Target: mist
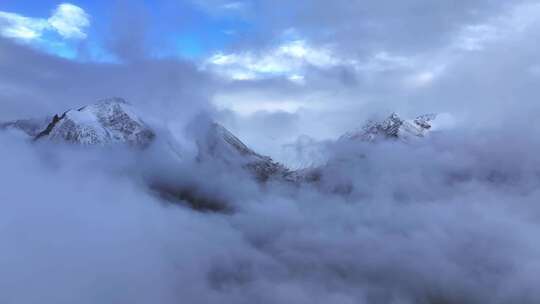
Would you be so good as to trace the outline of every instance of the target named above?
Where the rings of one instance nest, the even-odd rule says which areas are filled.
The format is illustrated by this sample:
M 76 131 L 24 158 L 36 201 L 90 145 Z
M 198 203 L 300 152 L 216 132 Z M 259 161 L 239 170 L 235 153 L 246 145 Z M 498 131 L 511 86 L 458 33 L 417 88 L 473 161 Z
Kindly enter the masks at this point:
M 482 0 L 433 3 L 429 1 L 359 3 L 315 1 L 198 1 L 116 2 L 112 5 L 77 2 L 90 17 L 82 40 L 50 34 L 37 10 L 22 19 L 3 13 L 9 7 L 0 7 L 0 303 L 26 304 L 43 303 L 355 303 L 377 304 L 506 303 L 540 303 L 540 248 L 540 126 L 536 120 L 538 87 L 538 5 L 532 1 L 509 1 L 505 4 Z M 86 145 L 65 141 L 32 138 L 17 128 L 4 128 L 1 122 L 61 115 L 112 96 L 125 98 L 156 137 L 144 148 L 121 144 Z M 382 120 L 395 111 L 408 120 L 425 113 L 438 113 L 439 125 L 424 136 L 366 141 L 339 138 L 347 131 L 361 129 L 367 120 Z M 14 24 L 35 34 L 37 38 L 14 38 L 5 34 Z M 253 159 L 269 166 L 271 173 L 263 179 L 253 173 Z M 69 58 L 44 46 L 75 46 L 75 57 Z M 217 122 L 232 132 L 213 134 Z
M 26 142 L 16 134 L 2 134 L 2 203 L 1 224 L 2 303 L 88 303 L 147 302 L 244 303 L 252 302 L 343 303 L 535 303 L 540 297 L 535 288 L 539 262 L 538 230 L 540 173 L 535 155 L 539 142 L 517 138 L 508 130 L 499 132 L 451 132 L 435 134 L 427 140 L 406 144 L 399 142 L 349 145 L 337 142 L 332 148 L 320 182 L 297 187 L 274 181 L 261 186 L 242 172 L 232 172 L 223 166 L 199 164 L 190 156 L 163 158 L 159 145 L 143 151 L 126 151 L 121 148 L 88 148 Z M 232 207 L 232 212 L 199 212 L 178 201 L 163 200 L 146 184 L 156 179 L 195 188 L 207 198 L 222 201 Z

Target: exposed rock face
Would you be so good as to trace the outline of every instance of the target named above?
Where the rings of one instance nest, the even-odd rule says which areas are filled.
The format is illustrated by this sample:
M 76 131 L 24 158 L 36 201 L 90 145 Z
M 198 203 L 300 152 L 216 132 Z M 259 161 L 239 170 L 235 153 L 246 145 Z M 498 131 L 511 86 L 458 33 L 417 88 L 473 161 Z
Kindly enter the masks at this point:
M 39 119 L 19 120 L 0 124 L 1 129 L 19 129 L 36 140 L 46 140 L 66 142 L 85 145 L 105 145 L 117 143 L 124 143 L 132 146 L 145 147 L 153 141 L 155 134 L 135 112 L 127 102 L 120 98 L 111 98 L 77 109 L 69 110 L 60 115 L 45 119 Z M 242 168 L 248 171 L 260 182 L 265 182 L 271 180 L 278 180 L 296 183 L 308 183 L 320 181 L 329 167 L 329 164 L 297 170 L 291 170 L 267 156 L 262 155 L 252 150 L 223 126 L 217 123 L 211 123 L 200 135 L 197 140 L 199 161 L 218 161 L 234 168 Z M 399 140 L 403 141 L 426 136 L 430 131 L 437 116 L 433 114 L 422 115 L 410 120 L 406 120 L 394 113 L 381 122 L 369 121 L 361 128 L 345 134 L 338 140 L 359 140 L 369 142 L 384 140 Z M 184 192 L 180 192 L 182 196 L 186 196 Z
M 104 145 L 118 143 L 123 143 L 140 147 L 146 147 L 151 143 L 155 136 L 154 132 L 137 116 L 129 104 L 124 100 L 120 98 L 111 98 L 102 100 L 94 104 L 77 109 L 69 110 L 60 115 L 55 115 L 51 118 L 17 120 L 12 122 L 0 123 L 0 129 L 19 129 L 35 140 L 43 140 L 62 141 L 76 144 L 91 145 Z
M 217 159 L 229 164 L 239 164 L 250 172 L 260 181 L 266 181 L 272 179 L 278 179 L 296 183 L 320 181 L 325 166 L 292 171 L 269 157 L 257 153 L 251 149 L 224 127 L 216 123 L 212 123 L 205 135 L 197 142 L 199 150 L 199 159 Z M 343 135 L 339 140 L 352 140 L 373 141 L 385 139 L 393 139 L 406 140 L 416 137 L 424 137 L 429 131 L 437 115 L 429 114 L 419 116 L 412 120 L 404 120 L 394 113 L 382 122 L 368 122 L 363 128 Z
M 35 140 L 42 139 L 46 139 L 86 145 L 103 145 L 115 143 L 124 143 L 135 146 L 144 147 L 150 144 L 155 136 L 153 131 L 134 113 L 130 106 L 125 100 L 118 98 L 105 99 L 93 105 L 86 106 L 76 110 L 70 110 L 60 115 L 55 115 L 52 120 L 44 130 L 35 136 Z
M 427 114 L 419 116 L 412 120 L 406 120 L 399 117 L 396 113 L 392 113 L 388 118 L 380 122 L 370 121 L 361 128 L 345 134 L 339 140 L 351 140 L 374 141 L 382 139 L 396 139 L 405 140 L 417 137 L 423 137 L 427 135 L 432 126 L 433 121 L 436 119 L 437 114 Z
M 60 140 L 78 144 L 99 145 L 103 145 L 113 143 L 126 143 L 131 145 L 143 147 L 149 145 L 155 136 L 153 131 L 134 113 L 130 106 L 123 99 L 115 98 L 103 100 L 93 105 L 86 106 L 77 110 L 70 110 L 59 116 L 55 116 L 47 128 L 36 137 L 36 139 L 45 138 L 52 140 Z
M 338 142 L 346 143 L 350 141 L 359 141 L 371 143 L 372 142 L 393 140 L 406 142 L 415 138 L 423 138 L 429 133 L 437 116 L 436 114 L 427 114 L 419 116 L 411 120 L 405 120 L 395 113 L 393 113 L 388 117 L 381 121 L 368 121 L 363 127 L 347 133 L 340 137 Z M 303 182 L 321 182 L 329 173 L 336 174 L 336 164 L 338 164 L 337 168 L 342 168 L 343 164 L 342 162 L 347 160 L 349 156 L 365 158 L 365 155 L 353 155 L 347 154 L 344 159 L 342 154 L 336 158 L 336 156 L 326 161 L 325 165 L 294 171 L 299 180 Z M 332 191 L 343 194 L 351 193 L 352 185 L 347 183 L 345 178 L 345 181 L 337 182 L 332 181 Z M 341 174 L 338 171 L 337 175 Z
M 156 135 L 152 129 L 142 120 L 125 100 L 118 98 L 111 98 L 77 109 L 72 109 L 51 118 L 19 120 L 0 124 L 0 129 L 19 129 L 35 140 L 49 140 L 55 142 L 65 142 L 84 145 L 105 145 L 121 143 L 137 147 L 146 147 L 153 141 Z M 197 138 L 198 161 L 209 162 L 210 166 L 224 164 L 234 170 L 239 168 L 248 172 L 259 182 L 280 181 L 295 185 L 317 183 L 329 191 L 346 195 L 352 191 L 353 185 L 339 171 L 346 166 L 339 157 L 324 161 L 323 165 L 296 170 L 291 170 L 267 156 L 258 153 L 251 149 L 219 123 L 209 123 L 201 130 L 200 125 L 197 131 L 202 131 Z M 381 122 L 369 121 L 361 128 L 340 136 L 339 141 L 359 141 L 372 142 L 383 140 L 392 140 L 405 141 L 426 136 L 432 128 L 437 129 L 438 125 L 433 125 L 437 116 L 433 114 L 422 115 L 407 121 L 394 113 Z M 231 207 L 224 199 L 216 199 L 189 185 L 178 184 L 174 181 L 165 182 L 158 180 L 149 180 L 147 186 L 163 198 L 175 202 L 186 203 L 196 210 L 207 211 L 229 212 Z M 304 138 L 304 145 L 312 144 L 308 139 Z
M 272 178 L 282 178 L 288 180 L 295 180 L 295 174 L 280 163 L 273 161 L 272 158 L 258 154 L 248 147 L 239 139 L 221 125 L 216 123 L 212 123 L 207 132 L 197 143 L 199 150 L 199 159 L 204 160 L 210 158 L 220 160 L 228 164 L 240 164 L 249 171 L 260 181 L 266 181 Z

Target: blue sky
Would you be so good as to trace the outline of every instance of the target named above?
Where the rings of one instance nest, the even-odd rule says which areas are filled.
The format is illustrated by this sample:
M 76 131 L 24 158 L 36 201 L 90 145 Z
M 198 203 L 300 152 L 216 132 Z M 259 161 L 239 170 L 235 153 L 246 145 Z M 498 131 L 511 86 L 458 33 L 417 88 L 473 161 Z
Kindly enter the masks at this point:
M 126 15 L 141 13 L 146 45 L 151 46 L 148 51 L 154 56 L 181 57 L 192 59 L 200 59 L 225 48 L 244 31 L 249 30 L 250 24 L 243 18 L 234 18 L 225 14 L 216 14 L 209 11 L 203 6 L 193 2 L 156 1 L 120 2 L 116 3 L 112 1 L 91 1 L 87 0 L 64 2 L 50 0 L 38 1 L 4 0 L 0 5 L 0 12 L 30 18 L 34 20 L 45 20 L 51 17 L 59 6 L 67 4 L 80 8 L 85 15 L 89 24 L 80 28 L 85 34 L 84 38 L 63 37 L 53 30 L 43 30 L 38 39 L 18 39 L 23 42 L 53 54 L 72 59 L 76 59 L 80 56 L 81 48 L 85 48 L 85 53 L 90 55 L 91 60 L 110 60 L 114 57 L 107 48 L 107 42 L 112 37 L 111 32 L 115 22 L 115 18 L 125 18 L 119 12 L 126 11 Z

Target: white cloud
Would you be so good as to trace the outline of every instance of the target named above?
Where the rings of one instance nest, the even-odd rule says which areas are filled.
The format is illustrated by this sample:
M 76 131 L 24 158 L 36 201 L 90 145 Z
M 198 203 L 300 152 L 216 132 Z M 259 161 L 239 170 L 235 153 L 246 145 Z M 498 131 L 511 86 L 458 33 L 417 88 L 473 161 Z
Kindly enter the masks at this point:
M 503 34 L 494 26 L 486 24 L 481 24 L 477 25 L 469 25 L 464 27 L 458 39 L 457 44 L 457 48 L 468 51 L 478 51 L 483 49 L 485 44 L 498 38 Z
M 293 82 L 300 84 L 305 84 L 305 77 L 301 75 L 294 74 L 290 76 L 289 75 L 288 79 Z
M 262 79 L 270 77 L 282 76 L 297 84 L 304 84 L 306 69 L 311 66 L 322 69 L 326 69 L 339 66 L 348 66 L 361 73 L 376 73 L 402 69 L 413 69 L 418 63 L 418 58 L 401 56 L 382 51 L 376 53 L 361 60 L 341 56 L 328 46 L 313 46 L 301 39 L 296 39 L 282 44 L 261 53 L 247 52 L 232 53 L 228 54 L 218 52 L 206 60 L 204 67 L 209 68 L 225 76 L 235 80 L 245 80 Z
M 215 54 L 206 61 L 205 66 L 212 68 L 225 75 L 237 80 L 255 79 L 264 78 L 270 76 L 285 76 L 292 80 L 297 81 L 303 78 L 302 71 L 308 66 L 313 66 L 322 68 L 326 68 L 339 65 L 344 63 L 343 59 L 337 57 L 328 47 L 313 47 L 309 45 L 303 40 L 294 40 L 278 46 L 263 53 L 246 52 L 229 54 L 219 53 Z
M 65 3 L 58 6 L 54 12 L 54 14 L 48 19 L 48 23 L 63 37 L 69 39 L 85 39 L 87 36 L 83 30 L 90 25 L 89 16 L 83 9 L 71 4 Z
M 239 115 L 248 116 L 261 111 L 270 112 L 278 112 L 295 113 L 301 108 L 306 106 L 306 101 L 292 97 L 283 97 L 264 95 L 257 91 L 227 93 L 223 92 L 214 96 L 213 104 L 220 110 L 230 110 Z
M 391 54 L 385 51 L 381 51 L 376 53 L 369 58 L 364 62 L 360 63 L 356 62 L 355 65 L 356 68 L 363 71 L 374 72 L 383 72 L 397 69 L 402 68 L 409 68 L 414 66 L 414 59 L 412 58 L 396 55 Z
M 52 31 L 58 33 L 63 39 L 84 39 L 87 37 L 85 30 L 90 24 L 89 15 L 81 8 L 72 4 L 64 3 L 58 6 L 53 12 L 52 16 L 48 19 L 42 18 L 32 18 L 13 13 L 0 11 L 0 34 L 5 37 L 17 39 L 25 41 L 31 41 L 40 39 L 47 32 Z
M 246 1 L 215 0 L 188 0 L 193 3 L 200 9 L 214 17 L 223 16 L 241 16 L 251 10 L 252 7 L 250 2 Z
M 438 66 L 432 67 L 428 69 L 417 71 L 405 78 L 405 87 L 413 89 L 417 89 L 429 86 L 445 71 L 446 67 L 445 65 Z
M 49 26 L 47 20 L 42 19 L 30 18 L 18 15 L 13 13 L 3 12 L 0 11 L 0 33 L 4 36 L 10 38 L 16 38 L 24 40 L 28 40 L 40 38 L 42 34 Z
M 239 1 L 235 1 L 237 2 L 230 2 L 222 5 L 223 10 L 224 9 L 231 10 L 242 10 L 246 8 L 247 4 L 243 2 Z

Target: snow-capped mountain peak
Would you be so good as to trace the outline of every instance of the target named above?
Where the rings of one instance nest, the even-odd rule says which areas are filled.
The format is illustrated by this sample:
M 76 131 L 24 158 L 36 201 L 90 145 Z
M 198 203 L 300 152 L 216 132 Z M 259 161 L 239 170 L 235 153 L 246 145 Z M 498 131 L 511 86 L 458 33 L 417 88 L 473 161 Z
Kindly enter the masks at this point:
M 61 115 L 55 115 L 47 127 L 34 138 L 39 139 L 45 139 L 66 141 L 72 143 L 91 145 L 101 145 L 113 143 L 125 143 L 138 146 L 145 146 L 149 144 L 155 136 L 153 132 L 138 116 L 130 105 L 124 99 L 118 98 L 111 98 L 102 100 L 94 104 L 77 109 L 68 110 Z
M 121 98 L 108 98 L 77 109 L 71 109 L 61 114 L 34 119 L 23 119 L 0 123 L 0 129 L 9 129 L 20 130 L 34 140 L 49 140 L 88 145 L 103 145 L 117 143 L 123 143 L 140 147 L 144 147 L 151 143 L 155 136 L 154 132 L 144 122 L 128 102 Z
M 210 129 L 206 138 L 207 144 L 204 148 L 212 154 L 217 154 L 240 155 L 244 157 L 258 159 L 263 157 L 258 154 L 251 149 L 246 145 L 238 138 L 234 135 L 228 130 L 220 124 L 214 122 L 211 124 Z
M 347 133 L 341 136 L 340 140 L 351 140 L 374 141 L 380 139 L 395 139 L 406 140 L 412 138 L 426 136 L 429 132 L 435 119 L 437 118 L 437 114 L 427 114 L 421 115 L 413 119 L 402 119 L 397 113 L 393 113 L 382 121 L 369 121 L 361 128 Z
M 212 122 L 205 135 L 197 141 L 199 152 L 199 159 L 203 161 L 206 159 L 220 160 L 228 164 L 239 164 L 253 174 L 259 181 L 265 181 L 271 178 L 282 178 L 289 180 L 294 179 L 293 172 L 281 164 L 275 161 L 270 157 L 259 154 L 251 149 L 228 130 L 220 124 Z

